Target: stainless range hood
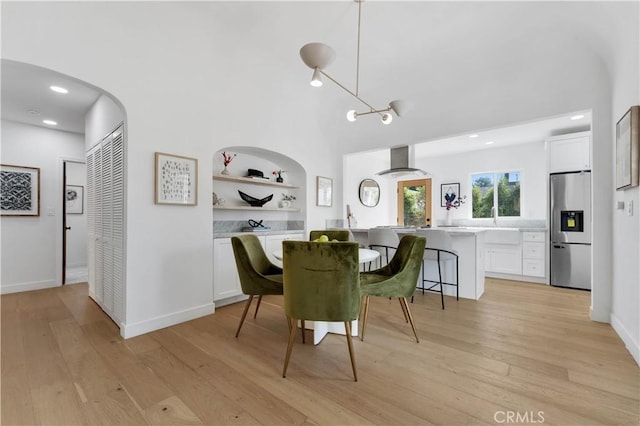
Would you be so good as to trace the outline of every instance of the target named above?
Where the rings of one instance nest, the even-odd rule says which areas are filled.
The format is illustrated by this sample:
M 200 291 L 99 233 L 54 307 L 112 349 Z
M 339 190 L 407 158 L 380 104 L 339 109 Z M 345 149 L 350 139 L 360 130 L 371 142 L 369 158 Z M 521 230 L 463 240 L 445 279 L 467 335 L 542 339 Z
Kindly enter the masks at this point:
M 395 177 L 412 175 L 417 176 L 425 176 L 430 174 L 422 169 L 413 168 L 415 161 L 414 146 L 400 146 L 391 148 L 390 153 L 390 168 L 376 173 L 377 175 Z

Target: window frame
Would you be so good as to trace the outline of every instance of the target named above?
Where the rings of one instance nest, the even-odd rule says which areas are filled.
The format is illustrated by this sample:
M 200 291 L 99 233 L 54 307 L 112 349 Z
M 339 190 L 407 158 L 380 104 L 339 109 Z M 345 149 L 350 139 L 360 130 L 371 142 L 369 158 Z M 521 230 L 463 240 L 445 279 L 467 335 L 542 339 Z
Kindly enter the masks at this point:
M 473 195 L 473 176 L 478 175 L 484 175 L 489 174 L 493 175 L 493 188 L 494 192 L 493 197 L 493 205 L 496 209 L 496 218 L 500 218 L 506 220 L 517 220 L 523 218 L 524 200 L 523 188 L 524 184 L 524 174 L 522 170 L 518 168 L 514 168 L 512 169 L 500 169 L 489 171 L 485 171 L 473 172 L 469 174 L 470 192 Z M 496 177 L 506 173 L 518 173 L 519 175 L 520 191 L 519 204 L 520 216 L 502 216 L 499 214 L 498 193 L 498 185 L 499 179 Z M 469 214 L 471 219 L 491 221 L 494 218 L 474 217 L 473 214 L 474 209 L 473 200 L 473 196 L 471 195 Z

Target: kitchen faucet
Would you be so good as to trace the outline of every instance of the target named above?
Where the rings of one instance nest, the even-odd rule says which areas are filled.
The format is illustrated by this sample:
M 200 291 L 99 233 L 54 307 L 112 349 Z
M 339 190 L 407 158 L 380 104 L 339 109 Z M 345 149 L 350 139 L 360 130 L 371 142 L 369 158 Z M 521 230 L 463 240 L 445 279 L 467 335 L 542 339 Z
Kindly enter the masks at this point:
M 493 226 L 495 227 L 497 224 L 497 211 L 495 206 L 492 206 L 491 209 L 491 213 L 490 211 L 491 216 L 493 219 Z

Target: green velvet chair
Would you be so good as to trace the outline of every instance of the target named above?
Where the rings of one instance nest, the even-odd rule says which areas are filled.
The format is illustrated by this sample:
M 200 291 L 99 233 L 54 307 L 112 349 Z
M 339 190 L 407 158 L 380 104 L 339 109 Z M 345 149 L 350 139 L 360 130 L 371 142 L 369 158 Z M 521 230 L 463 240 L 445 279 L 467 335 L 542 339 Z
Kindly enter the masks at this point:
M 372 271 L 360 273 L 361 287 L 361 294 L 364 300 L 364 312 L 362 318 L 362 327 L 361 340 L 364 340 L 369 306 L 369 297 L 374 296 L 392 298 L 398 298 L 406 321 L 410 323 L 417 342 L 419 342 L 415 326 L 407 300 L 414 293 L 422 264 L 426 242 L 426 238 L 410 235 L 403 236 L 393 257 L 389 263 L 382 268 Z
M 357 242 L 320 242 L 292 241 L 283 241 L 284 295 L 284 309 L 288 319 L 290 331 L 283 372 L 285 378 L 297 327 L 297 320 L 305 320 L 335 322 L 344 322 L 348 347 L 355 381 L 357 381 L 356 364 L 351 335 L 351 321 L 358 318 L 361 298 L 359 280 L 358 246 Z
M 322 235 L 326 235 L 330 241 L 334 239 L 340 241 L 350 241 L 350 230 L 310 230 L 310 236 L 309 240 L 312 241 L 318 238 Z
M 257 315 L 258 311 L 263 295 L 283 295 L 283 280 L 282 269 L 271 263 L 267 257 L 259 240 L 255 235 L 249 234 L 247 235 L 235 236 L 231 238 L 236 265 L 238 272 L 243 293 L 249 295 L 235 337 L 238 337 L 243 324 L 252 301 L 255 296 L 259 296 L 255 312 L 254 319 Z

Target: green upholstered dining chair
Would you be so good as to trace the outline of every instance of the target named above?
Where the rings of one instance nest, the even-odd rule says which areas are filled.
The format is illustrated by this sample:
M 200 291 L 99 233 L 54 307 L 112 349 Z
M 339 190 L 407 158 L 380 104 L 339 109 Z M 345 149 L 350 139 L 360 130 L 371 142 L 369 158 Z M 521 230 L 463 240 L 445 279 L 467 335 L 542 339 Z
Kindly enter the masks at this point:
M 358 242 L 327 242 L 283 241 L 284 294 L 284 310 L 289 322 L 290 332 L 282 377 L 285 377 L 293 346 L 298 320 L 305 320 L 335 322 L 344 322 L 348 347 L 355 381 L 357 381 L 357 371 L 351 335 L 351 321 L 358 318 L 361 297 L 359 282 Z
M 361 287 L 361 294 L 364 300 L 364 311 L 362 319 L 362 327 L 361 340 L 364 340 L 369 306 L 369 296 L 375 296 L 393 298 L 398 298 L 406 321 L 410 323 L 417 342 L 419 342 L 415 326 L 407 300 L 415 291 L 422 264 L 426 242 L 426 238 L 410 235 L 405 235 L 401 239 L 394 256 L 388 264 L 379 269 L 360 273 Z
M 255 235 L 250 234 L 248 235 L 234 236 L 231 240 L 237 269 L 243 293 L 249 295 L 235 337 L 238 337 L 243 324 L 252 301 L 255 296 L 259 296 L 255 312 L 254 319 L 257 315 L 258 311 L 263 295 L 283 295 L 283 280 L 282 269 L 271 263 L 267 257 L 259 240 Z
M 330 241 L 334 240 L 343 241 L 350 241 L 350 230 L 310 230 L 310 236 L 309 240 L 312 241 L 318 239 L 322 235 L 326 235 Z

